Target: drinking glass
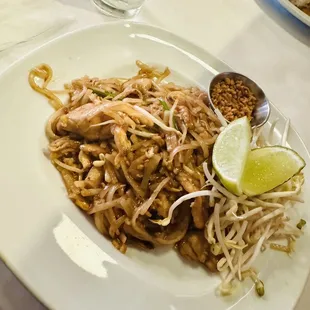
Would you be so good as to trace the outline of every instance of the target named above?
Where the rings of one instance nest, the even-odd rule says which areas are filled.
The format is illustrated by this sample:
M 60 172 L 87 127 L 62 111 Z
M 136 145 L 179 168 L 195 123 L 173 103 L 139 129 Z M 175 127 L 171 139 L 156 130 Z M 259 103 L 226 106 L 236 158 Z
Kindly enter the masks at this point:
M 97 8 L 103 13 L 111 16 L 125 18 L 131 17 L 137 13 L 141 7 L 145 0 L 93 0 L 94 3 Z

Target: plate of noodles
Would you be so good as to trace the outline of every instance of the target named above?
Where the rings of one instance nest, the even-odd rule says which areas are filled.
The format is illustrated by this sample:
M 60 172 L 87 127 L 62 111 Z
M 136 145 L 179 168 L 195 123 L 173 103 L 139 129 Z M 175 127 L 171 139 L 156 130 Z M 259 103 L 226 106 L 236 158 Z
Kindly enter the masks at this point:
M 309 219 L 309 194 L 303 190 L 310 174 L 308 165 L 272 190 L 251 196 L 233 193 L 223 186 L 212 165 L 213 147 L 227 124 L 210 107 L 207 91 L 210 80 L 219 72 L 232 70 L 205 51 L 179 37 L 158 28 L 142 24 L 122 22 L 96 26 L 73 32 L 46 44 L 12 65 L 0 78 L 2 112 L 0 116 L 2 129 L 1 176 L 0 256 L 36 297 L 50 309 L 122 309 L 125 304 L 128 309 L 199 309 L 210 307 L 217 309 L 293 309 L 303 288 L 310 269 L 309 229 L 306 223 Z M 284 116 L 272 105 L 270 118 L 263 128 L 251 131 L 251 148 L 279 146 L 293 149 L 308 163 L 309 155 L 301 139 Z
M 302 22 L 310 27 L 310 1 L 308 0 L 279 0 L 279 3 L 293 15 L 297 18 Z

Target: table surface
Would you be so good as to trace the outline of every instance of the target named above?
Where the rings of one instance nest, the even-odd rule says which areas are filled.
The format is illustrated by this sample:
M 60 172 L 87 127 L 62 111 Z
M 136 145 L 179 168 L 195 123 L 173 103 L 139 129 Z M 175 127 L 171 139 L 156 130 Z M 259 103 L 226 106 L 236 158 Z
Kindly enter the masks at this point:
M 285 114 L 289 116 L 296 129 L 304 140 L 308 148 L 310 148 L 310 137 L 307 130 L 307 119 L 302 116 L 310 102 L 310 28 L 301 23 L 282 8 L 276 0 L 189 0 L 149 0 L 145 4 L 140 13 L 134 20 L 142 21 L 159 26 L 180 35 L 207 50 L 234 69 L 251 77 L 263 87 L 271 101 L 275 103 Z M 14 275 L 13 275 L 0 260 L 0 310 L 47 309 L 28 292 Z M 89 0 L 57 0 L 68 6 L 76 21 L 66 28 L 62 32 L 76 29 L 93 24 L 98 24 L 112 19 L 98 13 Z M 17 47 L 5 53 L 0 53 L 0 71 L 24 54 L 43 43 L 43 38 Z M 295 310 L 305 310 L 310 301 L 310 282 L 309 280 Z

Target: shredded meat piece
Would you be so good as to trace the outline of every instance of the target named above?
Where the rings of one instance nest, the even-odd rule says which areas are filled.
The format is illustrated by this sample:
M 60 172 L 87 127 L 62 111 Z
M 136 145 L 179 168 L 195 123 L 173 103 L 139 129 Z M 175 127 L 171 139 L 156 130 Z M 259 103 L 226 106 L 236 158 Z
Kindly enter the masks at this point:
M 167 133 L 165 134 L 166 140 L 167 151 L 170 152 L 175 148 L 178 146 L 177 137 L 175 133 Z
M 197 197 L 191 207 L 191 212 L 193 217 L 194 223 L 196 228 L 201 229 L 203 228 L 206 221 L 206 211 L 204 207 L 204 201 L 206 200 L 201 197 Z M 199 190 L 199 182 L 192 177 L 186 173 L 181 171 L 178 175 L 177 179 L 185 190 L 189 193 L 194 192 Z
M 78 151 L 80 147 L 80 143 L 78 141 L 72 140 L 68 137 L 62 137 L 52 142 L 49 146 L 49 150 L 52 152 L 63 154 L 67 154 L 69 153 Z
M 133 78 L 123 84 L 123 90 L 124 90 L 128 87 L 138 88 L 138 89 L 144 93 L 150 90 L 152 86 L 152 80 L 147 78 L 135 79 L 137 78 Z
M 85 152 L 84 153 L 93 155 L 95 157 L 99 157 L 100 153 L 101 154 L 109 153 L 108 152 L 107 148 L 102 147 L 101 145 L 93 144 L 84 144 L 80 146 L 81 151 Z
M 98 167 L 93 166 L 88 173 L 88 174 L 85 180 L 86 184 L 87 184 L 91 187 L 96 188 L 99 186 L 103 179 L 104 173 L 104 171 L 100 168 L 96 168 Z
M 120 101 L 114 101 L 112 102 L 107 100 L 99 104 L 89 103 L 79 107 L 60 117 L 56 127 L 59 132 L 71 132 L 93 141 L 107 139 L 112 137 L 111 132 L 111 123 L 104 126 L 96 126 L 100 123 L 113 120 L 113 122 L 117 122 L 121 125 L 128 121 L 132 123 L 132 121 L 146 125 L 152 126 L 153 122 L 142 114 L 136 111 L 130 104 Z M 119 112 L 123 114 L 121 116 Z
M 193 261 L 200 263 L 207 267 L 209 271 L 213 272 L 217 272 L 217 266 L 218 258 L 213 255 L 210 250 L 210 246 L 208 242 L 204 237 L 203 233 L 200 231 L 194 231 L 186 234 L 186 236 L 175 246 L 180 254 L 187 259 Z
M 87 169 L 91 167 L 92 163 L 90 158 L 89 155 L 88 155 L 81 150 L 79 153 L 78 157 L 81 164 L 82 164 L 83 168 L 83 169 Z
M 206 210 L 204 207 L 205 199 L 202 198 L 204 197 L 197 197 L 191 207 L 191 211 L 193 218 L 195 227 L 199 229 L 203 229 L 205 225 L 207 217 Z
M 159 199 L 156 199 L 152 205 L 152 210 L 156 211 L 157 215 L 163 218 L 167 217 L 168 216 L 168 212 L 171 205 L 167 197 L 167 194 L 163 193 L 159 193 L 158 198 Z
M 79 107 L 65 115 L 61 116 L 58 122 L 57 127 L 57 131 L 63 131 L 72 132 L 84 137 L 90 140 L 94 140 L 106 138 L 111 138 L 111 125 L 94 127 L 89 127 L 93 124 L 101 123 L 110 119 L 109 117 L 103 114 L 99 114 L 96 105 L 92 104 L 86 104 L 80 107 Z M 96 111 L 97 116 L 93 116 Z
M 176 176 L 177 179 L 185 190 L 189 193 L 199 190 L 199 184 L 197 180 L 196 180 L 186 173 L 182 171 Z
M 120 154 L 123 155 L 127 153 L 131 146 L 131 144 L 127 137 L 126 132 L 122 127 L 116 125 L 112 127 L 112 133 L 114 136 L 114 140 L 117 148 Z
M 192 116 L 187 106 L 182 105 L 184 106 L 178 106 L 176 110 L 177 110 L 177 114 L 183 122 L 184 122 L 188 129 L 193 129 L 194 127 L 194 121 Z

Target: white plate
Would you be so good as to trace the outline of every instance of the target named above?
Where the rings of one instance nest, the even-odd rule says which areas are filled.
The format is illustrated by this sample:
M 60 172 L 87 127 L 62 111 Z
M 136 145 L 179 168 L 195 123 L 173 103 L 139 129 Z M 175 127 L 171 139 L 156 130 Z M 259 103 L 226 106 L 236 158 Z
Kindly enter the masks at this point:
M 226 299 L 215 296 L 215 290 L 219 282 L 218 277 L 210 275 L 200 267 L 194 267 L 182 262 L 173 250 L 162 250 L 146 253 L 131 249 L 126 257 L 114 249 L 110 242 L 98 233 L 89 219 L 70 202 L 58 173 L 44 156 L 43 151 L 47 144 L 44 132 L 44 125 L 52 110 L 44 98 L 30 89 L 27 80 L 28 69 L 44 61 L 53 67 L 55 74 L 54 88 L 61 88 L 64 83 L 85 74 L 92 76 L 132 76 L 136 71 L 134 63 L 137 58 L 148 63 L 168 65 L 172 70 L 172 79 L 181 84 L 195 84 L 205 88 L 214 73 L 218 71 L 228 71 L 228 67 L 201 49 L 172 34 L 154 27 L 131 23 L 118 23 L 97 26 L 72 33 L 43 46 L 10 67 L 0 78 L 0 99 L 1 105 L 0 122 L 2 136 L 0 159 L 1 184 L 0 189 L 1 204 L 0 229 L 0 253 L 5 261 L 35 295 L 51 308 L 61 310 L 120 309 L 149 310 L 220 309 L 231 309 L 235 304 L 238 309 L 292 309 L 304 285 L 310 266 L 310 253 L 308 228 L 304 237 L 298 242 L 296 254 L 291 258 L 280 253 L 270 252 L 260 257 L 258 263 L 266 289 L 266 296 L 260 300 L 254 293 L 251 283 L 247 282 L 236 296 Z M 296 131 L 290 130 L 289 143 L 308 161 L 309 156 Z M 305 193 L 306 206 L 300 206 L 301 216 L 309 221 L 309 193 Z M 271 117 L 280 119 L 279 130 L 284 128 L 285 118 L 273 107 Z M 310 170 L 305 168 L 306 177 L 310 176 Z
M 278 0 L 280 4 L 284 7 L 293 15 L 305 24 L 309 26 L 310 28 L 310 16 L 305 13 L 293 4 L 288 0 Z

